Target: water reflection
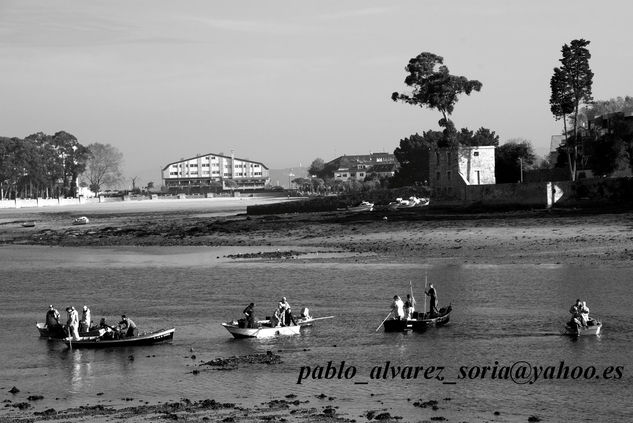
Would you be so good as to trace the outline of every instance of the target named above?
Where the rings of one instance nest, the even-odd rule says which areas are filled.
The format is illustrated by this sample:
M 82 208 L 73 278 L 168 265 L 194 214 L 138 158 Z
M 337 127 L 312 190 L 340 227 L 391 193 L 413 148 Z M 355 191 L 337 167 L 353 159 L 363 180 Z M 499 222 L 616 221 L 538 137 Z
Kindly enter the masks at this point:
M 181 396 L 211 398 L 232 403 L 241 398 L 265 401 L 292 392 L 305 398 L 325 392 L 340 399 L 353 398 L 363 410 L 375 407 L 371 394 L 379 395 L 386 404 L 407 407 L 413 412 L 421 412 L 402 402 L 402 380 L 364 386 L 342 381 L 316 381 L 296 386 L 299 367 L 344 363 L 358 367 L 358 377 L 367 378 L 371 368 L 389 361 L 405 365 L 446 366 L 446 374 L 454 379 L 460 365 L 508 364 L 521 359 L 537 365 L 557 365 L 563 359 L 569 366 L 633 366 L 629 352 L 633 340 L 630 269 L 573 268 L 566 266 L 456 266 L 400 265 L 253 263 L 203 266 L 210 253 L 202 250 L 169 255 L 166 251 L 140 249 L 110 252 L 106 260 L 71 261 L 77 250 L 51 249 L 53 255 L 41 260 L 42 249 L 34 249 L 27 265 L 14 265 L 10 258 L 3 261 L 11 283 L 0 300 L 0 308 L 7 317 L 0 347 L 0 357 L 5 357 L 0 373 L 5 386 L 16 385 L 24 392 L 41 393 L 47 398 L 37 406 L 59 408 L 95 400 L 119 402 L 123 397 L 153 401 L 178 400 Z M 419 382 L 411 383 L 412 399 L 453 397 L 460 407 L 489 413 L 496 409 L 529 417 L 535 408 L 550 409 L 591 392 L 597 405 L 581 401 L 562 415 L 546 414 L 550 421 L 578 421 L 577 416 L 609 413 L 627 403 L 633 392 L 629 374 L 624 382 L 549 381 L 520 389 L 503 381 L 475 380 L 452 386 Z M 41 318 L 42 304 L 94 304 L 95 315 L 114 315 L 123 310 L 134 313 L 134 322 L 148 329 L 169 325 L 178 328 L 173 344 L 106 350 L 71 350 L 59 342 L 39 342 L 32 322 Z M 300 336 L 256 340 L 236 340 L 218 324 L 238 314 L 249 301 L 275 306 L 280 292 L 292 293 L 292 304 L 308 305 L 315 316 L 335 315 L 333 319 L 303 330 Z M 406 293 L 409 280 L 422 280 L 427 270 L 443 302 L 453 301 L 454 310 L 450 325 L 423 333 L 400 334 L 374 330 L 384 317 L 393 292 Z M 588 299 L 592 310 L 605 324 L 602 336 L 575 339 L 559 335 L 567 319 L 570 302 L 579 297 Z M 201 361 L 270 351 L 282 355 L 281 365 L 244 365 L 229 373 L 201 367 Z M 69 401 L 45 404 L 46 399 L 57 395 Z M 61 265 L 68 260 L 75 264 L 69 268 Z M 206 370 L 194 376 L 192 369 Z

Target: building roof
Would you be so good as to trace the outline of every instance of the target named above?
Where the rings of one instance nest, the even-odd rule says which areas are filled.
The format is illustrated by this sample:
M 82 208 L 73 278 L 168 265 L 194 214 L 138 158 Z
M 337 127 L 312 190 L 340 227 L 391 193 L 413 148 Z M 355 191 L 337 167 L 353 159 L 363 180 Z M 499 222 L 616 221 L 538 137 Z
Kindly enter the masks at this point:
M 377 164 L 373 166 L 369 170 L 370 174 L 371 172 L 380 173 L 385 173 L 394 172 L 396 167 L 396 163 L 384 163 L 382 164 Z
M 166 171 L 170 166 L 175 164 L 200 158 L 201 157 L 211 156 L 220 157 L 231 159 L 231 156 L 227 156 L 222 154 L 210 153 L 206 153 L 208 154 L 199 155 L 189 158 L 183 159 L 173 162 L 169 163 L 161 170 Z M 234 160 L 238 160 L 240 161 L 259 164 L 266 169 L 269 168 L 265 165 L 263 163 L 247 159 L 237 158 L 239 157 L 233 157 Z
M 326 163 L 327 164 L 336 164 L 341 162 L 346 161 L 352 165 L 360 163 L 374 163 L 378 158 L 387 159 L 391 161 L 395 161 L 395 156 L 391 153 L 383 152 L 378 153 L 373 153 L 362 155 L 346 155 L 340 156 Z

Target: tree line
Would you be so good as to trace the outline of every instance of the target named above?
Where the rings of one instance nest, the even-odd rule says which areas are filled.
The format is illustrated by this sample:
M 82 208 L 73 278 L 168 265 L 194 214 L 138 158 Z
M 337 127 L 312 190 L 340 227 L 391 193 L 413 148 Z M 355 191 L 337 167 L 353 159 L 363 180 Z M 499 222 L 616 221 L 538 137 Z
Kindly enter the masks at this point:
M 124 156 L 114 147 L 108 144 L 93 143 L 87 146 L 80 143 L 75 136 L 65 131 L 59 131 L 52 136 L 39 131 L 22 139 L 15 137 L 0 137 L 0 199 L 28 198 L 77 197 L 77 186 L 89 186 L 93 192 L 99 192 L 104 186 L 118 182 L 121 177 L 120 167 Z

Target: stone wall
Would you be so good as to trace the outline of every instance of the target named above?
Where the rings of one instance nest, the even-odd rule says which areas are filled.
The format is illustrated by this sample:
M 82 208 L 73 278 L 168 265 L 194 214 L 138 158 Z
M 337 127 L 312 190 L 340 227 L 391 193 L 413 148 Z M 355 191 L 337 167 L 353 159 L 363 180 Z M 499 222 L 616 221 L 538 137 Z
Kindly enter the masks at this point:
M 582 179 L 575 182 L 568 181 L 483 185 L 468 185 L 454 191 L 453 197 L 432 195 L 431 204 L 443 207 L 459 206 L 464 207 L 478 206 L 489 207 L 532 207 L 536 208 L 557 207 L 588 207 L 627 206 L 633 204 L 633 178 L 595 178 L 591 179 Z

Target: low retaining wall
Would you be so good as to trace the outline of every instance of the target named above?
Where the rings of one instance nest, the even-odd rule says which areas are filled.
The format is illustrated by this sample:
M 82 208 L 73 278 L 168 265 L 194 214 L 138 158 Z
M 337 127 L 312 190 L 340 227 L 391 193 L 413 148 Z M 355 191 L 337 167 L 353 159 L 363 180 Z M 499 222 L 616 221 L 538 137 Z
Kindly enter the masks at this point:
M 469 207 L 478 206 L 496 208 L 502 207 L 507 208 L 515 207 L 520 208 L 585 207 L 616 206 L 629 205 L 633 204 L 633 178 L 603 178 L 581 179 L 574 182 L 570 181 L 524 183 L 485 185 L 473 185 L 465 186 L 452 197 L 432 196 L 430 205 L 444 207 Z
M 15 208 L 24 208 L 37 207 L 52 206 L 85 204 L 87 201 L 83 196 L 78 198 L 48 198 L 26 199 L 4 200 L 0 200 L 0 209 Z

